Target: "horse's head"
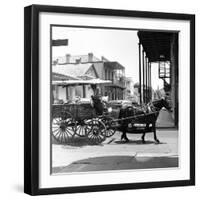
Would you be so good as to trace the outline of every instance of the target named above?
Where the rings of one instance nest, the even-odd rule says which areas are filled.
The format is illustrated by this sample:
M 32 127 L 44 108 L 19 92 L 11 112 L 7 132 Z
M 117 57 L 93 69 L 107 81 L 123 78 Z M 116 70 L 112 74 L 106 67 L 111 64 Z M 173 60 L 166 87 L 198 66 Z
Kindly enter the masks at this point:
M 166 99 L 162 99 L 162 103 L 164 108 L 165 108 L 169 111 L 171 111 L 171 106 L 167 100 Z
M 152 102 L 153 106 L 158 110 L 160 110 L 164 107 L 165 108 L 169 111 L 171 111 L 171 107 L 168 102 L 168 101 L 165 100 L 167 99 L 162 98 L 158 100 Z

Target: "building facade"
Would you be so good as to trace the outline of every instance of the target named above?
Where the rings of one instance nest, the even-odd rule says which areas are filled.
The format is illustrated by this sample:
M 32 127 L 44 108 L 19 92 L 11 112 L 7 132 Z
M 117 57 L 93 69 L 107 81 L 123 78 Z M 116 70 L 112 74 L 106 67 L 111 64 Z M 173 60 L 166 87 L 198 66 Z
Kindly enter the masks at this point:
M 103 56 L 100 60 L 91 53 L 86 54 L 88 55 L 77 55 L 73 56 L 69 54 L 63 57 L 54 58 L 52 65 L 53 72 L 66 75 L 64 76 L 71 76 L 76 79 L 94 79 L 98 78 L 107 81 L 111 82 L 108 84 L 97 84 L 97 88 L 102 96 L 108 96 L 109 100 L 117 100 L 125 98 L 125 90 L 126 86 L 125 77 L 125 69 L 120 63 L 116 62 L 112 62 L 107 59 Z M 73 98 L 79 96 L 82 98 L 89 98 L 93 93 L 93 89 L 92 91 L 91 85 L 72 85 L 75 90 L 71 88 L 67 87 L 66 99 Z

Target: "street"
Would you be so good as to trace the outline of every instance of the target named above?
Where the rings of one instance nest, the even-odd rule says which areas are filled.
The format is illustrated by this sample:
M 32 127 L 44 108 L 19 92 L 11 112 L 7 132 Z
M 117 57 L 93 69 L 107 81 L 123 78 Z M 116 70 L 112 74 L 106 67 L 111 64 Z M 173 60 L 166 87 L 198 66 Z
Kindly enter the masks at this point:
M 117 132 L 111 137 L 106 139 L 102 144 L 98 145 L 88 145 L 84 138 L 78 138 L 73 144 L 67 145 L 53 144 L 52 147 L 52 172 L 55 173 L 80 172 L 89 171 L 112 170 L 131 169 L 138 169 L 159 168 L 174 167 L 178 167 L 178 131 L 174 129 L 157 129 L 157 136 L 161 143 L 156 144 L 153 139 L 153 133 L 147 133 L 145 138 L 146 142 L 145 144 L 142 143 L 141 138 L 141 134 L 127 134 L 130 141 L 126 143 L 120 140 L 121 136 L 121 132 Z

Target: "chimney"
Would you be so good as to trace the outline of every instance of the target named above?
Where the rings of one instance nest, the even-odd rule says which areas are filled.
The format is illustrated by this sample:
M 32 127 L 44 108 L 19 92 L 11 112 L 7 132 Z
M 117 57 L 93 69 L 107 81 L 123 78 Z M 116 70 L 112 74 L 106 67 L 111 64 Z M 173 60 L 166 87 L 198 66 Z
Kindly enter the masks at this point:
M 70 54 L 66 54 L 66 63 L 70 63 L 70 59 L 71 55 Z
M 81 58 L 77 58 L 79 59 L 76 59 L 76 64 L 80 64 L 81 62 Z
M 109 60 L 103 56 L 101 58 L 102 61 L 109 62 Z
M 88 53 L 88 62 L 93 62 L 93 53 Z

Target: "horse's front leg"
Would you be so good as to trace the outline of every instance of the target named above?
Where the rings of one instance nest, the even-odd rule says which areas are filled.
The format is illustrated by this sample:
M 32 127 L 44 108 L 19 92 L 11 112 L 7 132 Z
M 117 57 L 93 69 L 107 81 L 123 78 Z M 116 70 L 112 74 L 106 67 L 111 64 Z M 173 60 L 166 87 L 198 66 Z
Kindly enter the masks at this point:
M 154 140 L 157 142 L 155 143 L 160 143 L 160 142 L 157 137 L 156 130 L 156 124 L 154 123 L 151 125 L 154 127 L 152 127 L 154 131 Z
M 146 124 L 146 128 L 145 126 L 143 134 L 141 138 L 142 139 L 142 143 L 145 143 L 145 138 L 146 130 L 148 129 L 149 125 L 150 124 Z

